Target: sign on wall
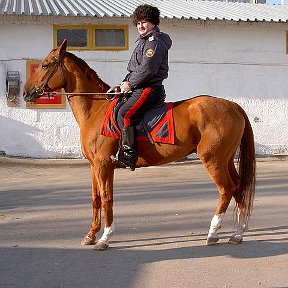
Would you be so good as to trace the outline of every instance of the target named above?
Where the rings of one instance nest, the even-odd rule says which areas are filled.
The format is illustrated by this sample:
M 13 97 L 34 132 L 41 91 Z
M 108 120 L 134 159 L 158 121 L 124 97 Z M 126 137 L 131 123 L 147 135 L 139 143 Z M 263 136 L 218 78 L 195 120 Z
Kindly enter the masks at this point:
M 44 94 L 41 98 L 37 99 L 37 101 L 33 103 L 26 102 L 26 108 L 41 109 L 62 109 L 66 108 L 66 97 L 63 95 L 59 94 L 47 95 L 49 94 Z M 26 62 L 26 81 L 31 77 L 38 67 L 41 62 L 42 61 L 36 60 L 30 61 L 30 60 Z M 57 90 L 53 92 L 61 92 L 61 90 Z

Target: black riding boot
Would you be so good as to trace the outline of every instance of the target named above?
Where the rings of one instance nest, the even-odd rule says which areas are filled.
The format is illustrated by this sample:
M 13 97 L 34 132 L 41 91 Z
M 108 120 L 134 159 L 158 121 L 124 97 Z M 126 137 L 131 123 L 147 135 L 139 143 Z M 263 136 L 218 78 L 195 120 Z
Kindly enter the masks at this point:
M 134 131 L 134 127 L 133 126 L 129 126 L 122 129 L 122 142 L 123 154 L 118 156 L 118 160 L 117 158 L 115 159 L 114 157 L 114 161 L 125 167 L 129 167 L 133 172 L 135 170 L 136 164 L 138 157 L 136 148 L 136 144 Z

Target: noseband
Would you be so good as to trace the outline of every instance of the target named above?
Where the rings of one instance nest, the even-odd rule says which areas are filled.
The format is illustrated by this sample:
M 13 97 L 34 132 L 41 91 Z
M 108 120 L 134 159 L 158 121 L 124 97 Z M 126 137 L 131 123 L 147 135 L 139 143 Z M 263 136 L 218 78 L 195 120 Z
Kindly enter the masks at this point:
M 56 72 L 59 67 L 62 75 L 64 85 L 63 83 L 63 86 L 65 86 L 66 80 L 63 69 L 62 62 L 61 62 L 63 57 L 65 53 L 65 50 L 60 56 L 59 58 L 55 56 L 53 56 L 55 60 L 55 64 L 49 73 L 49 69 L 45 75 L 44 75 L 43 79 L 48 73 L 48 76 L 45 82 L 39 87 L 35 87 L 32 91 L 31 95 L 36 94 L 40 97 L 44 95 L 46 92 L 45 93 L 45 88 L 49 88 L 51 90 L 49 86 L 48 87 L 48 83 Z

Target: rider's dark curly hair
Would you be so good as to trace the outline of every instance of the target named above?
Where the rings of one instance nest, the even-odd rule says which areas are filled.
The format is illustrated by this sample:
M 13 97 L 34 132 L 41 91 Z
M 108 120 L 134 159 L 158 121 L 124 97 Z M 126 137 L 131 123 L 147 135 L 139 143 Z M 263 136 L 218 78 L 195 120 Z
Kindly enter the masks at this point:
M 160 12 L 158 8 L 147 4 L 143 4 L 145 5 L 139 5 L 135 10 L 133 14 L 133 23 L 136 27 L 137 23 L 137 22 L 145 20 L 155 25 L 159 25 L 160 21 Z

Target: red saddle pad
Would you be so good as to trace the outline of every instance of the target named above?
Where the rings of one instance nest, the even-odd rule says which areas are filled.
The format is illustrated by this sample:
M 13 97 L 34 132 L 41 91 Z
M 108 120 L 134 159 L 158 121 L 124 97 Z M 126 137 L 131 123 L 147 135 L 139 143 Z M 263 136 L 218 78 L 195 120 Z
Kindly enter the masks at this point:
M 159 143 L 174 144 L 174 126 L 172 109 L 173 107 L 173 102 L 168 102 L 160 107 L 148 110 L 143 117 L 143 120 L 135 127 L 136 129 L 137 141 L 150 141 L 148 134 L 149 133 L 154 142 Z M 101 131 L 101 135 L 114 138 L 116 139 L 120 139 L 121 132 L 119 129 L 114 117 L 114 108 L 117 102 L 118 98 L 115 98 L 111 103 L 107 111 L 102 127 Z

